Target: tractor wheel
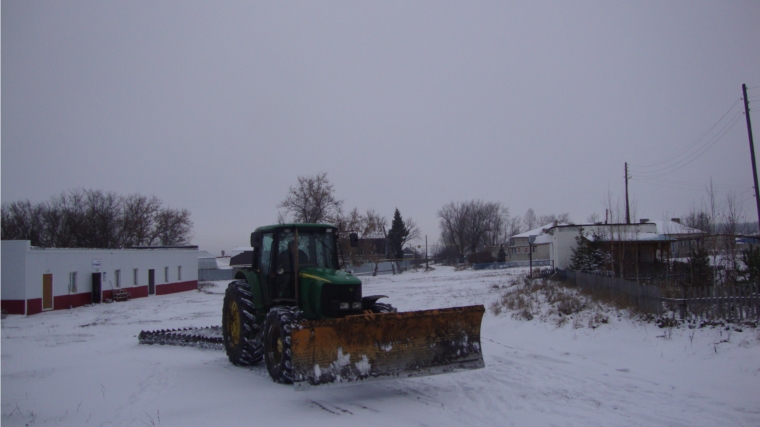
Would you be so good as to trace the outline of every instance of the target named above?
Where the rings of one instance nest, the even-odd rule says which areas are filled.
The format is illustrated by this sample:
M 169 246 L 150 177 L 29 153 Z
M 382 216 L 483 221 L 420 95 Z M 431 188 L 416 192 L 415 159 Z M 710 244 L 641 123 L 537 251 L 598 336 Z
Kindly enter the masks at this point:
M 292 383 L 292 365 L 291 342 L 291 332 L 293 325 L 301 319 L 302 314 L 296 307 L 279 306 L 271 309 L 267 315 L 264 325 L 263 343 L 264 347 L 264 358 L 270 376 L 275 382 L 288 384 Z
M 390 304 L 380 303 L 375 302 L 370 308 L 373 314 L 374 313 L 386 313 L 397 312 L 397 309 Z
M 248 284 L 244 281 L 236 281 L 229 284 L 224 297 L 222 319 L 223 341 L 228 358 L 233 364 L 241 366 L 253 365 L 259 363 L 263 357 L 261 340 L 258 335 L 260 328 L 255 322 L 256 311 Z

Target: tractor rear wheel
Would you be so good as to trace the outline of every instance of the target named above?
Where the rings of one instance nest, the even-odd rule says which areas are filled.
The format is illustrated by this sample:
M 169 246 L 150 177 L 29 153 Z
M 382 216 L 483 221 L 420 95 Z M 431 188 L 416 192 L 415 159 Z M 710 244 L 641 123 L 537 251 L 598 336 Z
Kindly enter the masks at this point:
M 263 341 L 264 349 L 264 358 L 270 376 L 275 382 L 289 384 L 293 382 L 292 371 L 291 336 L 292 326 L 301 319 L 302 314 L 296 307 L 279 306 L 271 309 L 267 315 L 264 325 Z
M 228 358 L 233 364 L 241 366 L 255 365 L 263 359 L 261 338 L 258 336 L 260 328 L 255 322 L 256 309 L 247 282 L 238 280 L 229 284 L 224 297 L 222 320 L 223 341 Z

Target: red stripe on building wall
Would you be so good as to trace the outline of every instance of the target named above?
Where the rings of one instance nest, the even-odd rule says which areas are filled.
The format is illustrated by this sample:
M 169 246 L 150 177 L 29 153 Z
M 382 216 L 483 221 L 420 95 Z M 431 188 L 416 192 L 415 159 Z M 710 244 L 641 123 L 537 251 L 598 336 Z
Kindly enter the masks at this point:
M 42 312 L 42 298 L 26 300 L 1 300 L 2 308 L 9 314 L 22 314 L 30 315 L 37 314 Z M 85 293 L 71 294 L 54 296 L 54 310 L 60 310 L 83 306 L 92 303 L 92 295 L 89 291 Z M 158 285 L 156 287 L 156 294 L 162 295 L 193 290 L 197 290 L 197 281 L 188 281 Z M 120 288 L 130 293 L 131 298 L 140 298 L 148 296 L 148 286 L 140 286 L 138 287 Z M 102 293 L 102 300 L 113 299 L 113 290 L 104 290 Z
M 123 288 L 126 290 L 131 293 L 131 298 L 136 298 L 147 297 L 148 295 L 148 286 L 140 286 L 142 287 Z
M 8 314 L 21 314 L 21 315 L 25 314 L 25 300 L 2 300 L 0 303 L 0 308 Z
M 197 280 L 189 281 L 156 285 L 156 295 L 162 295 L 193 290 L 197 290 L 198 284 Z
M 86 304 L 91 304 L 92 300 L 92 296 L 91 293 L 81 293 L 79 294 L 59 295 L 54 297 L 54 310 L 67 309 L 67 308 L 78 307 L 82 306 Z
M 42 312 L 42 298 L 38 298 L 36 299 L 31 299 L 27 300 L 27 307 L 26 314 L 29 315 L 40 313 Z

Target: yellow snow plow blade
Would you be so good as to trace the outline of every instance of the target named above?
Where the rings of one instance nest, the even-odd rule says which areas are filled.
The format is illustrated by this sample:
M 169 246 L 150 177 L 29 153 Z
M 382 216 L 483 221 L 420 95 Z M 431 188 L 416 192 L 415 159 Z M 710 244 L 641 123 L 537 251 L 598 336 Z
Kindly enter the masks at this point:
M 484 367 L 480 338 L 480 326 L 485 309 L 483 305 L 398 313 L 366 314 L 337 319 L 303 322 L 292 329 L 291 338 L 293 381 L 296 390 L 324 384 L 351 383 L 370 380 L 424 376 L 480 368 Z

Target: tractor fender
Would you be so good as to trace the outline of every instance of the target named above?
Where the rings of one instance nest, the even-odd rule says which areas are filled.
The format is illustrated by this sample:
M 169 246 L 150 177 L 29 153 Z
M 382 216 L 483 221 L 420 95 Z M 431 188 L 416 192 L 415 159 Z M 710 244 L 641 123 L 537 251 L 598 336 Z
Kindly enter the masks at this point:
M 388 298 L 388 296 L 384 295 L 374 295 L 370 296 L 366 296 L 362 297 L 362 307 L 366 310 L 373 306 L 376 302 L 378 300 L 382 298 Z

